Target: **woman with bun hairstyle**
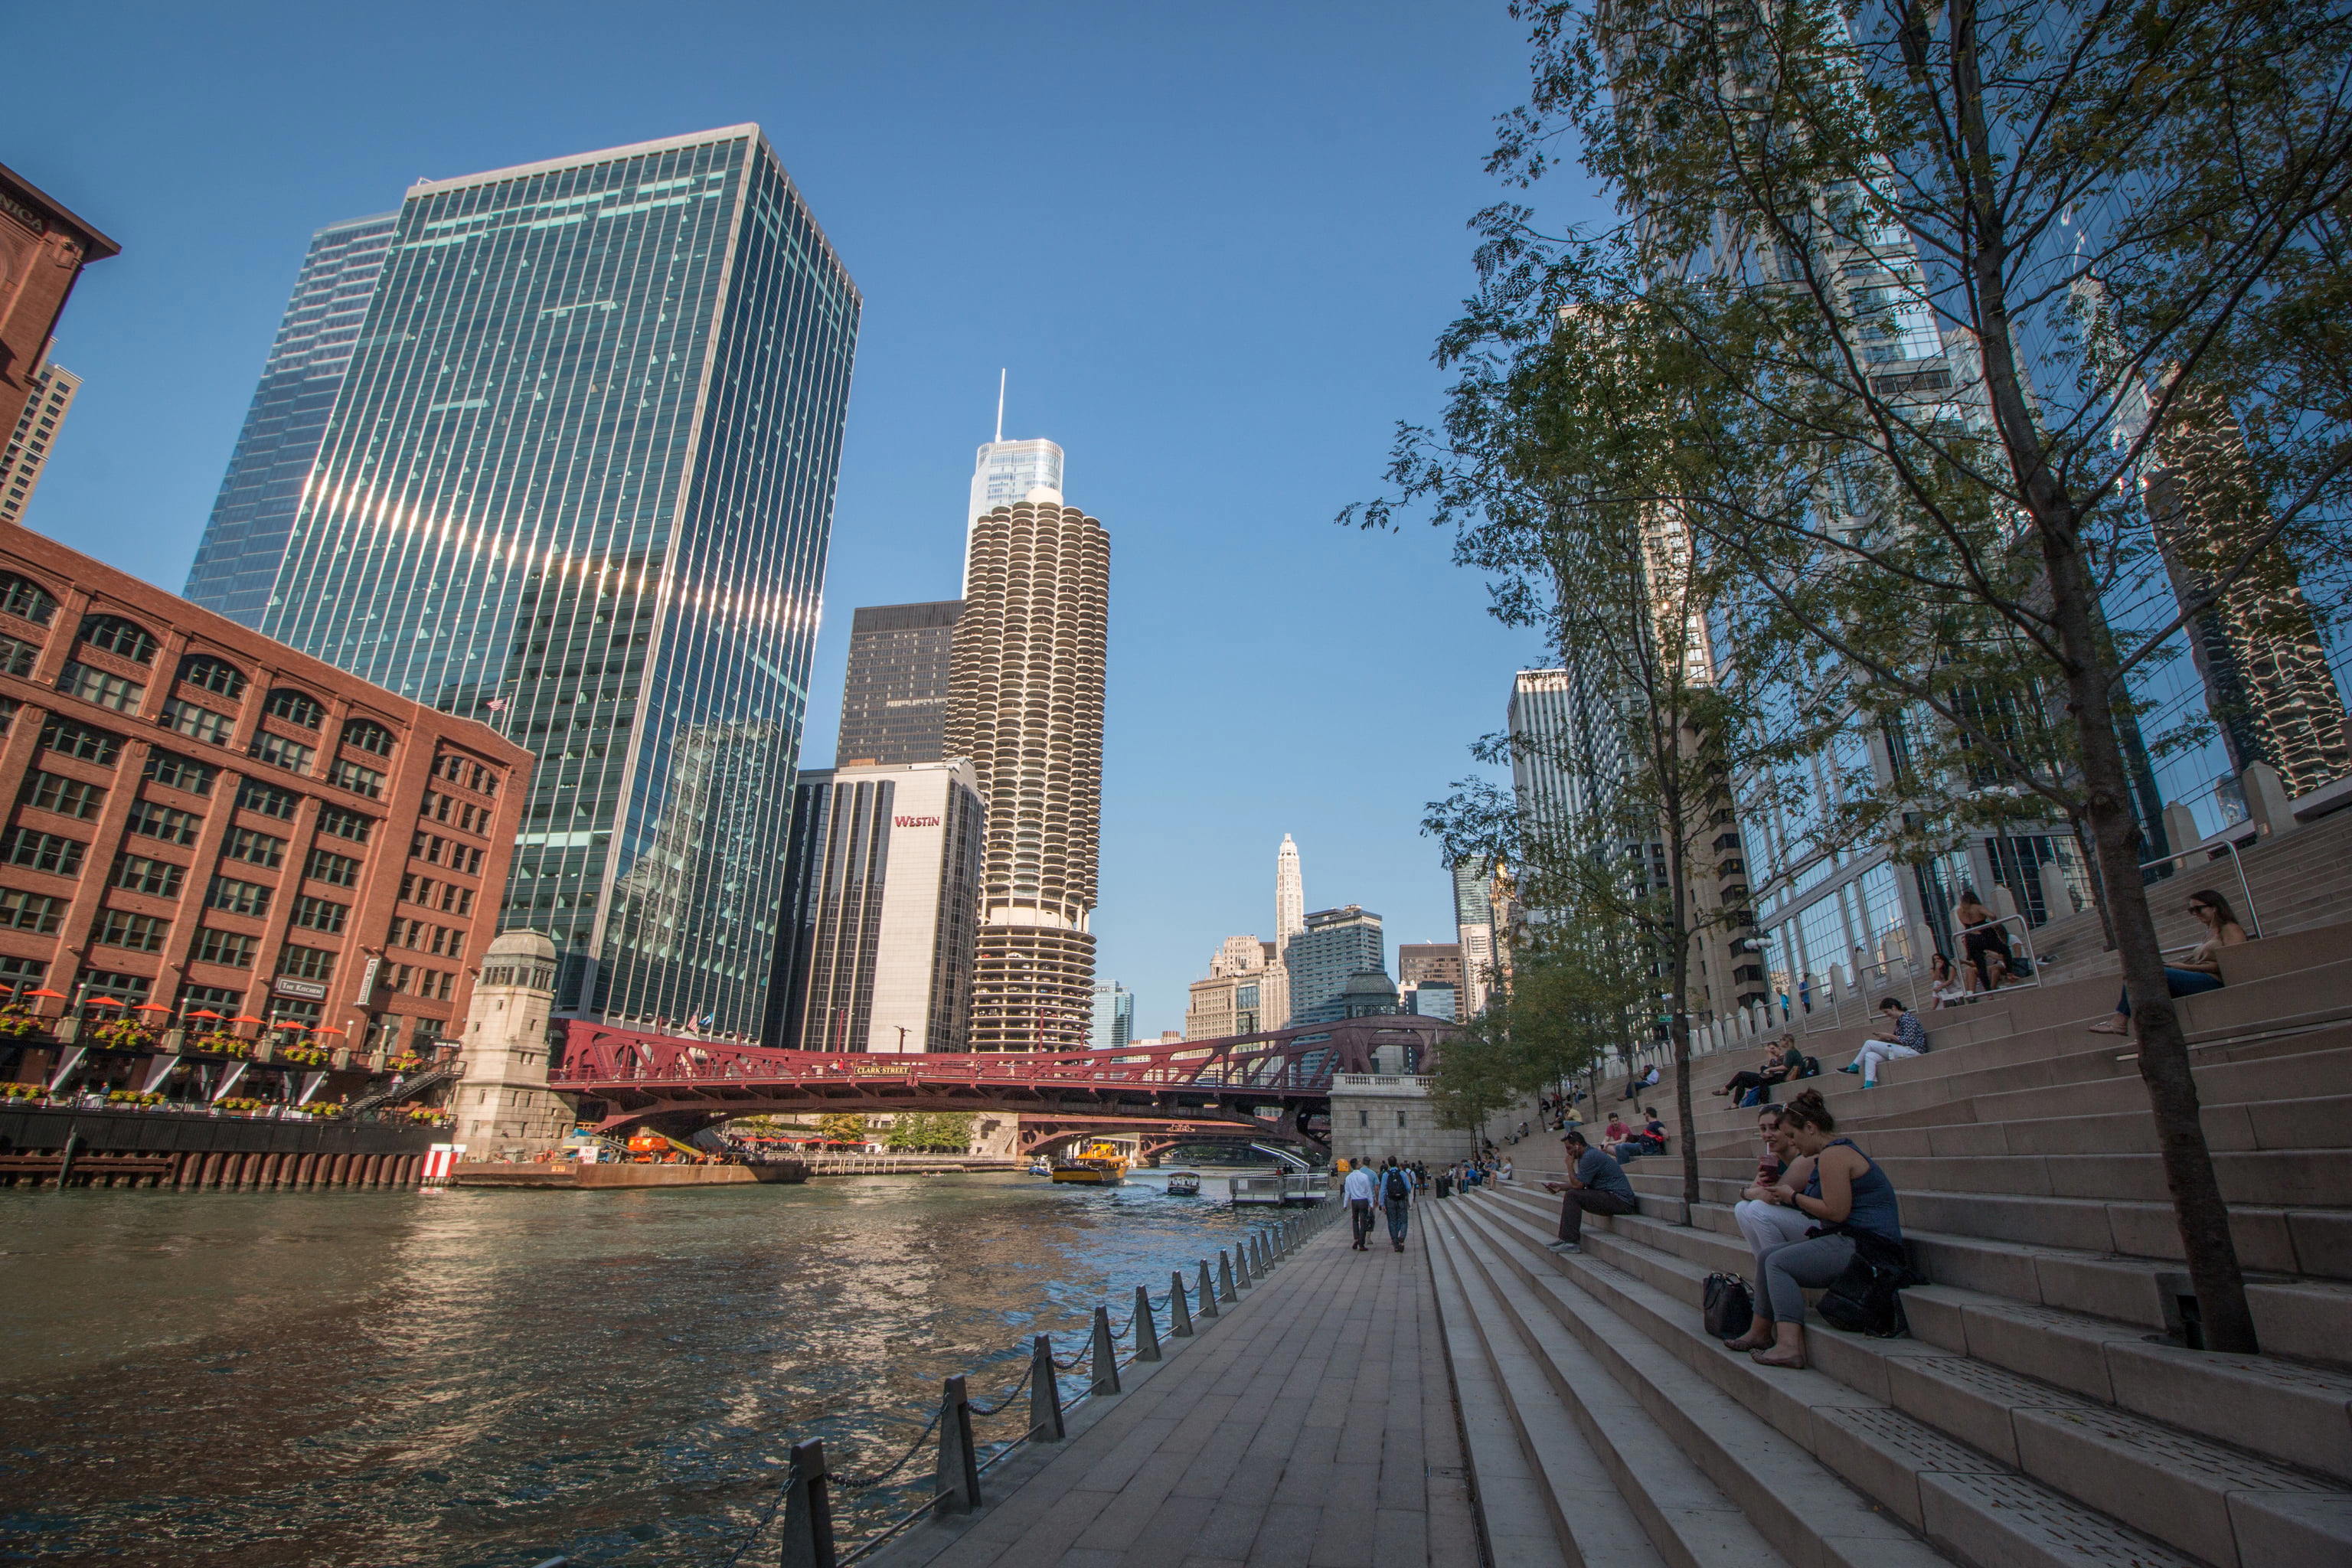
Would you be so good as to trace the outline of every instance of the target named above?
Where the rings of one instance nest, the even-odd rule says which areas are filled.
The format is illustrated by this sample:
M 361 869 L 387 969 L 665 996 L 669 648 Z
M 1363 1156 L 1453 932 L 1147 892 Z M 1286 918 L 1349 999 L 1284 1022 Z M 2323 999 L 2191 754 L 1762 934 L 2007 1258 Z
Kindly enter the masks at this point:
M 1835 1136 L 1835 1121 L 1818 1090 L 1807 1089 L 1783 1106 L 1780 1121 L 1786 1145 L 1794 1156 L 1788 1173 L 1763 1192 L 1768 1202 L 1790 1207 L 1811 1222 L 1810 1238 L 1783 1242 L 1761 1250 L 1756 1339 L 1769 1329 L 1772 1343 L 1752 1349 L 1752 1359 L 1761 1365 L 1801 1368 L 1806 1365 L 1803 1289 L 1828 1287 L 1843 1272 L 1857 1252 L 1857 1236 L 1873 1237 L 1900 1247 L 1899 1205 L 1891 1182 L 1878 1165 L 1847 1139 Z

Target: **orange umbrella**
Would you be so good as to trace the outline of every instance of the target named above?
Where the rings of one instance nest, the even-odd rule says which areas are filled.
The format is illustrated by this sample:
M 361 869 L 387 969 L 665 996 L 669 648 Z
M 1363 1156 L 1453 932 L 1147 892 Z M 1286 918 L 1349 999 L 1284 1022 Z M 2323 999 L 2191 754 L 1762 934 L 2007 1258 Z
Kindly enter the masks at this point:
M 320 1026 L 310 1031 L 318 1035 L 331 1035 L 339 1037 L 344 1036 L 346 1032 L 332 1026 Z
M 118 998 L 106 995 L 93 995 L 86 999 L 85 1005 L 102 1005 L 113 1007 L 122 1007 L 126 1005 Z
M 238 1016 L 226 1020 L 233 1024 L 261 1024 L 266 1021 L 257 1016 Z
M 276 1020 L 271 1023 L 272 1027 L 307 1033 L 309 1026 L 291 1020 Z
M 212 1010 L 206 1009 L 190 1013 L 187 1016 L 193 1019 L 201 1019 L 217 1021 L 224 1016 Z
M 67 994 L 46 988 L 40 988 L 24 994 L 28 997 L 41 997 L 63 999 Z
M 156 1011 L 168 1013 L 173 1010 L 169 1005 L 156 1003 L 148 1003 L 136 1005 L 132 1010 L 146 1011 Z

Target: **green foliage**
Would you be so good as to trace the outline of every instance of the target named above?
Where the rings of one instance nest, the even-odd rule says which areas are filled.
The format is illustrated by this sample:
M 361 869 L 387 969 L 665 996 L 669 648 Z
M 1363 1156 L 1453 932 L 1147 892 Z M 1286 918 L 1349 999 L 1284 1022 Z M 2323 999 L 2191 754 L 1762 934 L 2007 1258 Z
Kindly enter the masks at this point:
M 1498 987 L 1487 1008 L 1444 1044 L 1433 1088 L 1440 1121 L 1448 1127 L 1475 1128 L 1491 1115 L 1554 1088 L 1595 1065 L 1603 1055 L 1646 1033 L 1646 1015 L 1655 997 L 1655 982 L 1643 945 L 1631 929 L 1597 921 L 1568 922 L 1571 930 L 1559 936 L 1538 935 L 1520 946 L 1507 984 Z
M 835 1113 L 819 1117 L 818 1127 L 820 1136 L 829 1142 L 863 1143 L 868 1141 L 867 1118 L 862 1114 Z
M 967 1152 L 971 1140 L 974 1117 L 969 1113 L 925 1112 L 898 1112 L 886 1137 L 886 1146 L 892 1150 L 955 1152 Z

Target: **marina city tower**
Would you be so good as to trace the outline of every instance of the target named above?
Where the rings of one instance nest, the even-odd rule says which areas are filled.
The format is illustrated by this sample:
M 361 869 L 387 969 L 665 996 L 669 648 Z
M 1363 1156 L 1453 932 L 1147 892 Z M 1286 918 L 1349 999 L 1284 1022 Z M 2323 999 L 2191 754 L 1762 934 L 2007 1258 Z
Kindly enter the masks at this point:
M 757 126 L 742 125 L 412 186 L 397 216 L 269 581 L 259 628 L 331 663 L 447 711 L 483 719 L 539 755 L 502 921 L 552 933 L 562 957 L 558 1006 L 620 1022 L 752 1037 L 762 1015 L 861 297 Z
M 986 811 L 986 839 L 968 1048 L 975 1051 L 1087 1048 L 1094 1003 L 1094 942 L 1089 918 L 1097 901 L 1109 548 L 1101 522 L 1062 502 L 1060 491 L 1042 485 L 972 521 L 966 599 L 953 635 L 947 743 L 949 756 L 971 759 Z

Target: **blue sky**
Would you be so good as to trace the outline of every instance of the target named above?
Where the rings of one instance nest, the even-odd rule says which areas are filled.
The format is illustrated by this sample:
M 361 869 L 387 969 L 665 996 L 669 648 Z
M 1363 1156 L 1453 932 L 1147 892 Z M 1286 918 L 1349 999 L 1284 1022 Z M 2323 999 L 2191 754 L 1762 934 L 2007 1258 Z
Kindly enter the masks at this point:
M 1470 281 L 1468 216 L 1497 195 L 1482 168 L 1493 115 L 1517 100 L 1525 48 L 1502 4 L 1078 5 L 415 4 L 397 7 L 232 4 L 49 7 L 9 19 L 10 55 L 42 63 L 5 95 L 4 159 L 119 239 L 125 254 L 87 274 L 64 323 L 56 357 L 88 379 L 28 521 L 175 590 L 183 579 L 309 234 L 322 223 L 395 206 L 406 184 L 747 120 L 762 124 L 866 297 L 804 763 L 830 761 L 850 607 L 952 595 L 973 446 L 989 436 L 998 367 L 1011 369 L 1008 437 L 1050 436 L 1068 450 L 1068 498 L 1105 521 L 1114 547 L 1099 972 L 1135 989 L 1140 1029 L 1181 1028 L 1186 985 L 1228 933 L 1270 934 L 1275 849 L 1286 831 L 1302 846 L 1310 909 L 1357 901 L 1385 915 L 1390 942 L 1452 940 L 1448 882 L 1418 824 L 1423 804 L 1470 768 L 1465 744 L 1500 723 L 1511 672 L 1540 650 L 1486 616 L 1484 589 L 1432 531 L 1367 536 L 1332 525 L 1341 504 L 1374 494 L 1392 422 L 1434 415 L 1440 384 L 1429 347 Z

